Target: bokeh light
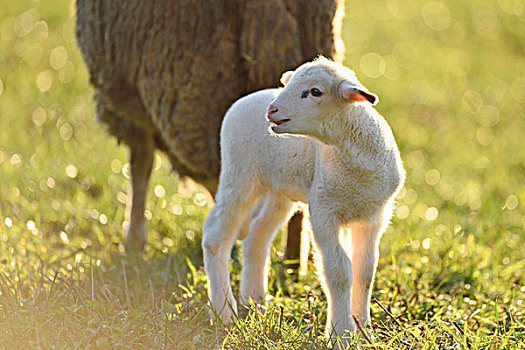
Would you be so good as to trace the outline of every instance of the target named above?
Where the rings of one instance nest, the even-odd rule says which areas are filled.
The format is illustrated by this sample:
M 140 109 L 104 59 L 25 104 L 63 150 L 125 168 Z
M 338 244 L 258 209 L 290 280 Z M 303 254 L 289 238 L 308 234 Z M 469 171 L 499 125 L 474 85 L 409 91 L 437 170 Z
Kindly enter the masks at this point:
M 383 75 L 385 71 L 386 67 L 386 63 L 383 57 L 378 54 L 374 52 L 366 54 L 362 56 L 360 66 L 363 73 L 367 76 L 373 78 L 377 78 Z
M 436 1 L 429 1 L 423 5 L 422 10 L 422 16 L 425 24 L 430 28 L 437 31 L 442 31 L 448 28 L 450 24 L 451 20 L 451 14 L 449 9 L 444 3 Z

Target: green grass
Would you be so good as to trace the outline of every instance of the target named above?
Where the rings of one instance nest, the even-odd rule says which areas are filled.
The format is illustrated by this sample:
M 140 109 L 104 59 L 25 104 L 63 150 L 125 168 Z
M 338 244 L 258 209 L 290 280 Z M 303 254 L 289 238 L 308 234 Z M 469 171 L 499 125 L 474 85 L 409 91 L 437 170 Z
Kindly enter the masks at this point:
M 327 306 L 312 268 L 296 282 L 279 261 L 280 244 L 276 243 L 272 251 L 271 298 L 266 309 L 254 308 L 230 327 L 210 323 L 200 248 L 200 227 L 210 207 L 200 187 L 179 181 L 162 154 L 157 155 L 147 205 L 149 236 L 145 253 L 141 257 L 123 255 L 122 237 L 128 177 L 127 152 L 95 122 L 92 89 L 74 37 L 74 4 L 67 0 L 0 1 L 0 349 L 32 348 L 313 349 L 326 349 L 322 333 Z M 367 87 L 380 96 L 379 110 L 393 126 L 409 175 L 391 224 L 381 243 L 381 256 L 373 295 L 372 314 L 374 339 L 372 349 L 511 349 L 525 348 L 525 141 L 525 4 L 514 0 L 444 1 L 349 1 L 344 29 L 348 65 L 354 68 Z M 240 267 L 235 249 L 232 270 L 234 287 L 237 292 Z

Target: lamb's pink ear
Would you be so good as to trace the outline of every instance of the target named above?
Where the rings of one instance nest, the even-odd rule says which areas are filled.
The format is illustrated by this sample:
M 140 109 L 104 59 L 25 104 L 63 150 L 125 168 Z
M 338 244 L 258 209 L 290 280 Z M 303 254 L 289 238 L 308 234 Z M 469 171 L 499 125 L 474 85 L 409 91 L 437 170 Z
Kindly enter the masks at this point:
M 290 80 L 294 72 L 292 71 L 287 71 L 283 73 L 281 78 L 280 81 L 283 85 L 286 85 Z
M 378 96 L 368 91 L 363 85 L 354 83 L 349 81 L 345 81 L 340 84 L 339 89 L 340 96 L 346 101 L 351 102 L 364 101 L 369 101 L 372 105 L 376 105 L 379 101 Z

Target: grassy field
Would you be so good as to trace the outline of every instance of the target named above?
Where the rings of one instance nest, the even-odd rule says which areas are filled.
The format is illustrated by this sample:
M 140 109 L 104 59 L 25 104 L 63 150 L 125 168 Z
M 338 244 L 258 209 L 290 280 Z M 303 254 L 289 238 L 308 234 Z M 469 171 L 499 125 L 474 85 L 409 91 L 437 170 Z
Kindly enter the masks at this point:
M 0 349 L 151 348 L 190 349 L 326 349 L 322 334 L 327 306 L 312 268 L 296 282 L 282 266 L 279 241 L 272 250 L 271 297 L 266 309 L 256 309 L 230 327 L 210 323 L 200 248 L 200 227 L 210 207 L 200 187 L 179 181 L 163 154 L 157 154 L 146 211 L 149 227 L 148 246 L 143 256 L 125 256 L 122 241 L 128 176 L 127 151 L 95 121 L 92 89 L 74 37 L 74 3 L 67 0 L 0 0 Z M 399 198 L 392 224 L 381 243 L 381 257 L 373 294 L 372 317 L 373 345 L 362 346 L 377 349 L 525 349 L 525 2 L 516 0 L 417 1 L 399 0 L 348 1 L 344 30 L 348 65 L 354 68 L 365 85 L 380 96 L 379 111 L 387 118 L 396 135 L 407 170 L 407 183 Z M 240 266 L 235 250 L 231 273 L 237 292 Z

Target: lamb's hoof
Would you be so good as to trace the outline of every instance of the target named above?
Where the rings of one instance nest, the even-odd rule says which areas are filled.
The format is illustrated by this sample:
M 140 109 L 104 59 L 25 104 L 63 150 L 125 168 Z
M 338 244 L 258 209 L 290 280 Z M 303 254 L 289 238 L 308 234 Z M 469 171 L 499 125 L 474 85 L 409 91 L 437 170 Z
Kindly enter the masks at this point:
M 267 307 L 261 304 L 256 303 L 252 303 L 248 305 L 241 305 L 239 309 L 239 318 L 242 319 L 246 319 L 250 317 L 251 317 L 258 321 L 258 320 L 262 319 L 262 316 L 266 313 Z
M 215 323 L 217 322 L 222 325 L 227 326 L 231 324 L 237 316 L 235 316 L 235 314 L 230 308 L 227 310 L 223 310 L 219 313 L 216 312 L 212 309 L 210 313 L 211 320 Z
M 355 342 L 351 340 L 353 339 L 348 337 L 344 337 L 342 338 L 338 338 L 335 346 L 334 347 L 335 350 L 344 350 L 353 349 L 352 345 L 354 344 L 355 346 Z
M 239 317 L 240 319 L 244 319 L 248 318 L 248 317 L 252 311 L 252 308 L 249 306 L 251 305 L 240 305 L 239 310 Z
M 342 336 L 335 337 L 334 333 L 330 339 L 329 344 L 334 350 L 347 350 L 360 349 L 362 345 L 367 343 L 364 339 L 360 338 L 360 334 L 355 333 L 355 331 L 345 330 Z

